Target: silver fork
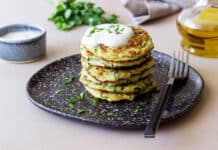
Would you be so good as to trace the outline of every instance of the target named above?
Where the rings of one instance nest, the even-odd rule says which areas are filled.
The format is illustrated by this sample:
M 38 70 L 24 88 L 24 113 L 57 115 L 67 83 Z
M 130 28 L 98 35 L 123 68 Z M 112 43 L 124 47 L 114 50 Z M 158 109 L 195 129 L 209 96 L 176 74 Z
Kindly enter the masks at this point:
M 151 119 L 148 123 L 144 132 L 144 137 L 147 138 L 154 138 L 155 136 L 155 134 L 160 122 L 162 113 L 165 109 L 168 102 L 170 98 L 173 85 L 174 85 L 174 81 L 177 80 L 182 79 L 182 80 L 186 79 L 188 75 L 189 61 L 189 53 L 186 53 L 186 57 L 184 54 L 184 51 L 178 51 L 177 60 L 175 59 L 176 51 L 174 51 L 173 54 L 172 61 L 171 59 L 170 67 L 168 75 L 168 81 L 166 86 L 163 91 L 162 95 L 160 98 L 160 100 L 152 114 Z

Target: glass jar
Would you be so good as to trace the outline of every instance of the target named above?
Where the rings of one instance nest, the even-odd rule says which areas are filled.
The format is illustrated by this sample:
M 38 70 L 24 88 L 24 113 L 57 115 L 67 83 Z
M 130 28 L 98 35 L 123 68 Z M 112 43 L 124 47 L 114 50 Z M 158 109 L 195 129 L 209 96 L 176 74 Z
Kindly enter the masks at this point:
M 182 37 L 181 45 L 183 49 L 195 55 L 197 55 L 207 57 L 214 57 L 218 58 L 218 0 L 199 0 L 193 7 L 185 9 L 179 14 L 177 21 L 177 26 L 178 30 Z

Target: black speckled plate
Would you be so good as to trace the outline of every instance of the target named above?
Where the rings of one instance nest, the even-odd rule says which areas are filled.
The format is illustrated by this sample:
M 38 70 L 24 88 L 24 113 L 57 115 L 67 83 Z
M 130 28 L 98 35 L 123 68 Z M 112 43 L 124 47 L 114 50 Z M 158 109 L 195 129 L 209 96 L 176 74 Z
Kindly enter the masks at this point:
M 32 103 L 41 108 L 58 115 L 72 119 L 74 119 L 109 127 L 134 129 L 145 128 L 147 122 L 149 121 L 151 114 L 159 99 L 162 91 L 166 83 L 170 60 L 171 57 L 165 54 L 156 51 L 152 51 L 155 61 L 155 66 L 153 70 L 153 76 L 158 84 L 158 90 L 146 95 L 139 97 L 136 101 L 130 102 L 127 101 L 112 103 L 103 100 L 96 104 L 92 102 L 93 97 L 86 92 L 83 100 L 75 103 L 73 109 L 69 107 L 67 99 L 71 98 L 75 99 L 80 93 L 85 91 L 84 88 L 77 78 L 70 84 L 66 86 L 63 82 L 65 77 L 78 76 L 81 68 L 80 61 L 80 55 L 74 55 L 56 61 L 44 67 L 32 76 L 27 85 L 27 90 L 28 96 Z M 190 109 L 197 100 L 198 97 L 202 91 L 204 83 L 202 77 L 197 72 L 197 71 L 190 67 L 188 79 L 186 82 L 178 82 L 174 88 L 171 100 L 164 112 L 161 122 L 165 122 L 176 118 L 180 116 Z M 84 113 L 78 113 L 78 109 L 85 109 Z M 54 93 L 60 90 L 59 95 Z M 140 101 L 145 101 L 145 105 Z M 71 92 L 73 88 L 75 91 Z

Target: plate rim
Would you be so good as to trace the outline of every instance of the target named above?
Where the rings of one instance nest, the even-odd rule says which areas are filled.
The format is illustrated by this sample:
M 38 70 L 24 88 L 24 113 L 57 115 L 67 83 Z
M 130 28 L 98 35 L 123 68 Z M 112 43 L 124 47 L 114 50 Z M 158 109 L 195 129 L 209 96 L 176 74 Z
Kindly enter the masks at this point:
M 84 122 L 97 125 L 98 126 L 100 126 L 118 129 L 144 129 L 144 126 L 143 128 L 140 126 L 135 126 L 129 127 L 131 126 L 126 126 L 120 125 L 122 126 L 117 126 L 110 124 L 106 124 L 99 122 L 94 121 L 89 119 L 85 119 L 81 117 L 55 110 L 44 105 L 38 102 L 38 101 L 31 97 L 31 95 L 29 91 L 29 86 L 31 81 L 36 74 L 41 71 L 45 68 L 53 64 L 69 58 L 72 57 L 82 55 L 79 53 L 63 57 L 55 60 L 43 66 L 32 74 L 28 80 L 26 84 L 25 89 L 27 97 L 30 101 L 33 104 L 39 108 L 43 110 L 52 114 L 66 118 L 72 120 L 81 121 L 79 122 Z M 200 89 L 196 95 L 192 100 L 192 103 L 185 108 L 180 112 L 170 117 L 166 118 L 161 118 L 161 124 L 177 119 L 178 119 L 186 113 L 190 111 L 195 105 L 199 100 L 199 98 L 202 94 L 205 85 L 203 77 L 200 74 L 196 69 L 189 65 L 189 69 L 192 69 L 198 76 L 200 80 L 201 85 Z M 156 50 L 152 50 L 152 53 L 156 53 L 159 55 L 163 55 L 172 58 L 170 55 Z

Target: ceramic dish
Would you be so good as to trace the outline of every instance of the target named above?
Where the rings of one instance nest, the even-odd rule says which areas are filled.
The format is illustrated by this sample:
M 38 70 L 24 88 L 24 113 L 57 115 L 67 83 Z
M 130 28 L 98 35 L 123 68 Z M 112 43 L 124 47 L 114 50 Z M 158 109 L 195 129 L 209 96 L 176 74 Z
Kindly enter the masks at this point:
M 37 25 L 21 24 L 14 24 L 10 25 L 0 26 L 0 58 L 7 61 L 19 63 L 31 62 L 41 58 L 46 55 L 46 30 L 41 27 Z M 20 36 L 20 34 L 14 35 L 13 38 L 10 36 L 12 38 L 5 38 L 5 35 L 10 35 L 14 33 L 25 33 L 25 37 L 19 38 L 15 36 Z M 26 36 L 28 32 L 34 34 L 31 36 Z
M 153 70 L 153 76 L 158 85 L 158 90 L 144 96 L 138 97 L 136 101 L 130 102 L 126 101 L 113 103 L 101 100 L 97 104 L 93 103 L 93 97 L 86 92 L 83 100 L 76 102 L 74 108 L 69 107 L 68 101 L 69 97 L 75 99 L 80 93 L 85 91 L 83 86 L 78 80 L 78 76 L 81 68 L 80 61 L 80 55 L 74 55 L 56 61 L 46 66 L 33 75 L 28 82 L 27 87 L 27 94 L 32 103 L 40 108 L 52 113 L 65 117 L 95 124 L 109 127 L 135 129 L 141 128 L 144 129 L 146 124 L 149 120 L 152 112 L 160 97 L 161 92 L 166 84 L 169 65 L 170 63 L 171 57 L 165 54 L 155 51 L 152 52 L 155 59 L 155 66 Z M 204 84 L 203 80 L 197 71 L 191 67 L 190 68 L 187 82 L 177 83 L 173 90 L 171 101 L 168 103 L 167 108 L 164 112 L 161 121 L 162 123 L 179 117 L 189 110 L 198 100 L 198 98 L 202 91 Z M 76 77 L 72 83 L 66 86 L 64 85 L 63 81 L 65 77 L 70 77 L 72 76 Z M 55 93 L 56 91 L 61 89 L 61 92 L 57 96 Z M 85 111 L 82 114 L 77 112 L 81 109 Z

